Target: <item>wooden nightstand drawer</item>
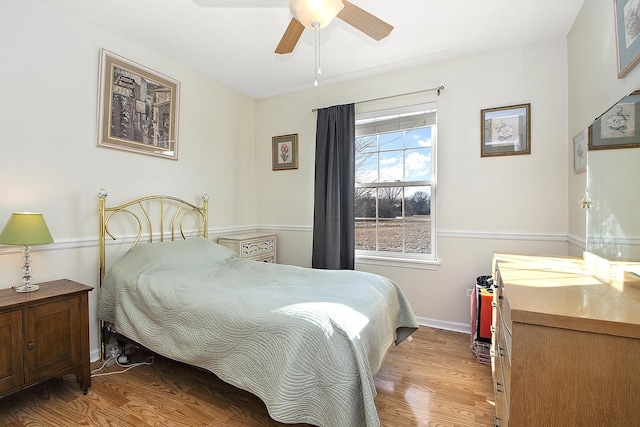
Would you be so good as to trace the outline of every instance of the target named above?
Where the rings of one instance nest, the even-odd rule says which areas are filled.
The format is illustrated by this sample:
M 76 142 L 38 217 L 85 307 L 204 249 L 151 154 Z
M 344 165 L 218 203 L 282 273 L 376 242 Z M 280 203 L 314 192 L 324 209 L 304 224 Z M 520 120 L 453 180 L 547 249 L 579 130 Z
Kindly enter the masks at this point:
M 239 254 L 242 258 L 265 262 L 276 263 L 276 236 L 274 233 L 254 232 L 242 233 L 220 236 L 218 240 L 219 244 L 230 248 Z

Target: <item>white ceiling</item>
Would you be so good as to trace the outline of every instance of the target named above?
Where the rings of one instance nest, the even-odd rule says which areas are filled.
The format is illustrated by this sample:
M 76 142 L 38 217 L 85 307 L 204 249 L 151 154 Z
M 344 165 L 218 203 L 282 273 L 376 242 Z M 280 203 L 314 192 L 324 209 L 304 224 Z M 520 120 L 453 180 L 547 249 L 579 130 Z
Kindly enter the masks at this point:
M 305 30 L 295 50 L 289 55 L 276 55 L 274 51 L 291 18 L 287 0 L 194 0 L 150 0 L 42 0 L 149 49 L 179 62 L 254 98 L 258 99 L 312 87 L 314 78 L 314 35 L 312 30 Z M 321 75 L 319 85 L 342 81 L 415 65 L 448 59 L 467 54 L 566 36 L 585 0 L 351 0 L 354 4 L 394 26 L 391 36 L 377 42 L 337 18 L 320 32 Z M 195 3 L 222 4 L 229 3 L 277 5 L 273 7 L 202 7 Z

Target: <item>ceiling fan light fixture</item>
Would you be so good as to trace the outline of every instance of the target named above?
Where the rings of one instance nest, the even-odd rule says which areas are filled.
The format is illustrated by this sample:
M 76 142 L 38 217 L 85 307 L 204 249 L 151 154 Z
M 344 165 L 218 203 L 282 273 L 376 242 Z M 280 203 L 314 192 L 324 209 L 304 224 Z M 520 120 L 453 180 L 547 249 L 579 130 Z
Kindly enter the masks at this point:
M 310 29 L 314 28 L 314 23 L 318 23 L 321 29 L 330 23 L 332 19 L 336 17 L 340 13 L 344 7 L 342 0 L 290 0 L 289 9 L 293 16 L 305 27 Z

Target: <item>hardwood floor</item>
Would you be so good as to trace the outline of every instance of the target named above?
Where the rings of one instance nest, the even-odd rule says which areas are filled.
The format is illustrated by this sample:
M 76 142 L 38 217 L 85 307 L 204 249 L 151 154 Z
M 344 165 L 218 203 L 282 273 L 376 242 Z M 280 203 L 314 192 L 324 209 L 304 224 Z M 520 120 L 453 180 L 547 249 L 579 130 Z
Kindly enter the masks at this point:
M 123 374 L 93 377 L 88 394 L 84 397 L 76 380 L 52 380 L 0 399 L 0 425 L 8 427 L 29 426 L 207 426 L 244 427 L 286 426 L 270 419 L 265 407 L 258 398 L 223 382 L 211 373 L 155 356 L 154 364 L 133 368 Z M 390 427 L 445 426 L 466 427 L 492 426 L 494 408 L 490 366 L 478 363 L 469 348 L 469 335 L 422 327 L 414 335 L 413 341 L 389 349 L 383 365 L 375 377 L 378 394 L 375 400 L 382 426 Z M 133 361 L 142 361 L 147 355 L 138 353 Z M 100 372 L 122 370 L 117 365 Z M 92 369 L 99 367 L 101 363 L 93 363 Z

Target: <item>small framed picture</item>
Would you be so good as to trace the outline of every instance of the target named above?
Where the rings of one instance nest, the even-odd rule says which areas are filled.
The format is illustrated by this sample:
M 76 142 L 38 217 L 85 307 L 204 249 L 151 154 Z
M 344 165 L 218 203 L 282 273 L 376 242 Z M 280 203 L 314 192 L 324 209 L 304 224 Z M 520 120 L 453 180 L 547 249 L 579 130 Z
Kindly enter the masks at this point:
M 640 94 L 635 92 L 621 100 L 609 110 L 597 119 L 589 126 L 588 141 L 588 150 L 595 150 L 613 149 L 624 148 L 635 148 L 640 147 L 640 121 L 637 129 L 636 124 L 636 119 L 640 120 Z
M 640 61 L 640 0 L 614 0 L 616 36 L 616 43 L 618 74 L 619 79 L 625 77 Z
M 588 131 L 589 130 L 585 129 L 573 138 L 573 153 L 574 173 L 580 173 L 586 171 L 587 156 L 587 145 Z
M 272 138 L 272 170 L 277 170 L 298 169 L 298 134 L 289 134 L 291 135 L 276 136 Z
M 503 156 L 510 155 L 531 154 L 530 129 L 530 103 L 502 107 L 483 109 L 481 111 L 481 157 Z

